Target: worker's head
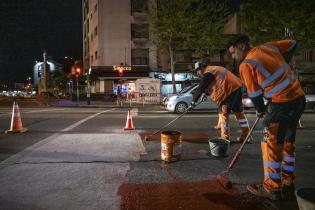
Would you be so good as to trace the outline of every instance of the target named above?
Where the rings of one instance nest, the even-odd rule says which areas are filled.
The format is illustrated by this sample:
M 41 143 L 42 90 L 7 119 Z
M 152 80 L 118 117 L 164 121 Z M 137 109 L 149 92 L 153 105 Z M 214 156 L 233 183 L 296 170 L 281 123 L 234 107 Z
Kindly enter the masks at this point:
M 237 61 L 242 61 L 244 60 L 247 53 L 252 47 L 250 43 L 250 40 L 248 36 L 243 34 L 240 34 L 234 37 L 228 42 L 227 47 L 233 59 L 234 59 Z
M 194 71 L 196 71 L 196 74 L 200 77 L 202 77 L 204 72 L 206 68 L 210 63 L 210 59 L 208 58 L 204 58 L 199 60 L 194 64 Z

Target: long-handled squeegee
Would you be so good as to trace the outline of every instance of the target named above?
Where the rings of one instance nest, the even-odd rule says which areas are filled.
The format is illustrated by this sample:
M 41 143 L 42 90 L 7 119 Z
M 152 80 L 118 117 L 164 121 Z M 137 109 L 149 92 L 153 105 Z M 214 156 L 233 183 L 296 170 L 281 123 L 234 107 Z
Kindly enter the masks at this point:
M 245 145 L 250 137 L 258 122 L 260 118 L 258 116 L 256 120 L 254 123 L 254 124 L 250 130 L 246 138 L 243 142 L 240 147 L 235 154 L 233 158 L 230 162 L 226 170 L 225 170 L 216 176 L 217 181 L 225 188 L 227 189 L 231 189 L 232 187 L 232 182 L 227 178 L 226 174 L 228 174 L 232 169 L 238 160 L 243 149 Z
M 171 121 L 167 124 L 163 126 L 163 127 L 156 131 L 154 133 L 144 137 L 144 140 L 147 141 L 148 141 L 148 138 L 153 136 L 160 132 L 164 129 L 169 126 L 177 120 L 183 116 L 191 110 L 192 108 L 190 105 L 182 114 Z M 203 93 L 200 97 L 200 99 L 199 99 L 197 104 L 194 106 L 198 106 L 201 103 L 205 101 L 207 96 Z

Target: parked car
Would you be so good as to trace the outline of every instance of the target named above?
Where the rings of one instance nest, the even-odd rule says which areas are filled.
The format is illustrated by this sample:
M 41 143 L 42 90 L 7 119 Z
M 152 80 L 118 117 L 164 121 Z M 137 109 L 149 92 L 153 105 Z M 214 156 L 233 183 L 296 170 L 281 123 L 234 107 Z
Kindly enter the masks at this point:
M 306 99 L 306 107 L 304 108 L 308 109 L 312 109 L 315 110 L 315 94 L 307 94 L 305 95 Z
M 244 97 L 243 95 L 242 101 L 244 109 L 256 108 L 255 107 L 253 103 L 249 97 L 245 95 Z
M 163 100 L 163 104 L 164 104 L 167 111 L 178 113 L 182 113 L 185 111 L 192 101 L 192 91 L 194 91 L 198 86 L 198 84 L 194 84 L 184 89 L 180 92 L 178 94 L 167 97 Z M 208 95 L 207 99 L 194 108 L 194 110 L 211 109 L 216 109 L 218 108 L 217 104 L 212 101 Z

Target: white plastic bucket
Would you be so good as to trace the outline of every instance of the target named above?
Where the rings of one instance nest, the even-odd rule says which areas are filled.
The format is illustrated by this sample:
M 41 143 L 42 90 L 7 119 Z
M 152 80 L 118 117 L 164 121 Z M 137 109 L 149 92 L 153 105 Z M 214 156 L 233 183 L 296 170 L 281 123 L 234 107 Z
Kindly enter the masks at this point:
M 216 138 L 214 139 L 210 139 L 209 142 L 210 152 L 212 156 L 219 157 L 225 157 L 227 156 L 227 152 L 229 144 L 229 141 L 225 139 L 220 138 Z
M 297 190 L 296 189 L 295 194 L 297 199 L 298 205 L 300 210 L 315 210 L 315 188 L 301 188 Z

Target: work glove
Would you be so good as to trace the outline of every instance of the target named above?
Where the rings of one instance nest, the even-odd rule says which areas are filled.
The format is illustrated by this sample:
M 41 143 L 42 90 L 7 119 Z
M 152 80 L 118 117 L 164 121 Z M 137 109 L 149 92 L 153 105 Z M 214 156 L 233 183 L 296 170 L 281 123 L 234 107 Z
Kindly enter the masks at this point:
M 263 118 L 265 114 L 265 112 L 260 112 L 256 111 L 256 116 L 259 118 Z
M 205 102 L 207 99 L 207 95 L 204 93 L 203 93 L 200 98 L 202 99 L 199 101 Z

